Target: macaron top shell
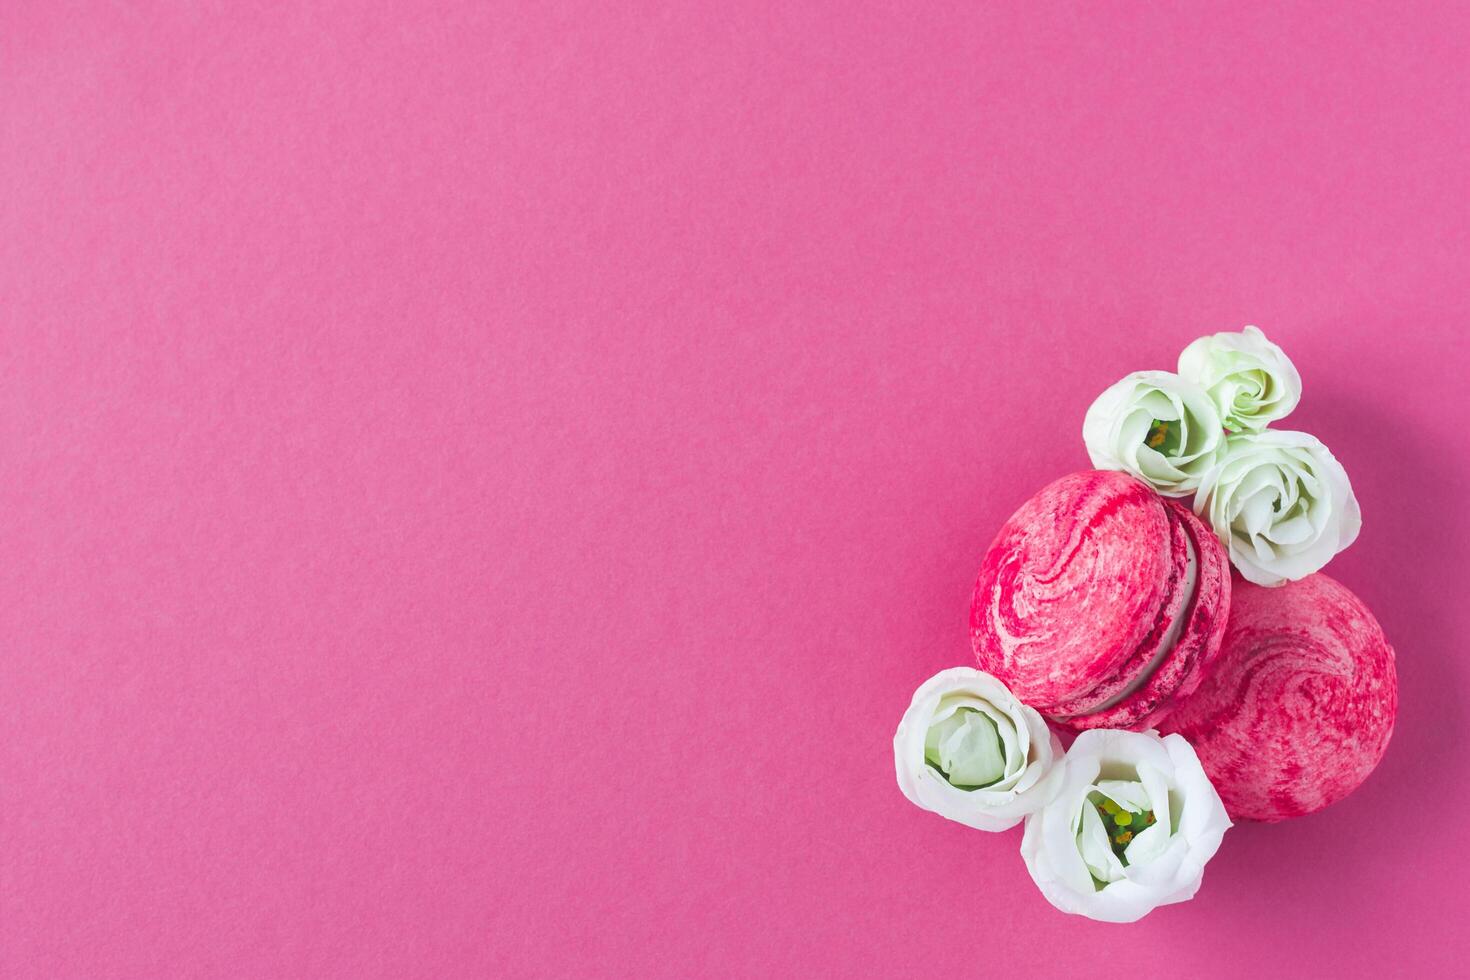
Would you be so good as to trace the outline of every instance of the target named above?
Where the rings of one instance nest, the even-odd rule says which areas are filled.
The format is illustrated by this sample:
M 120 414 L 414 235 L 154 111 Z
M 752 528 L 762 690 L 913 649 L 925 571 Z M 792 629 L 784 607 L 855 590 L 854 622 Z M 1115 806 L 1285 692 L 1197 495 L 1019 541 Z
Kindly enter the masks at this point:
M 1231 576 L 1228 557 L 1210 528 L 1176 500 L 1162 500 L 1178 535 L 1183 538 L 1188 563 L 1183 580 L 1171 593 L 1164 608 L 1166 616 L 1132 659 L 1124 664 L 1111 679 L 1088 696 L 1081 705 L 1057 705 L 1053 716 L 1074 728 L 1115 728 L 1140 730 L 1155 726 L 1197 689 L 1218 654 L 1227 624 L 1231 592 Z M 1095 700 L 1100 692 L 1109 696 L 1100 703 Z
M 1020 699 L 1073 728 L 1130 727 L 1152 723 L 1168 711 L 1176 691 L 1193 689 L 1200 668 L 1217 650 L 1229 601 L 1228 564 L 1216 538 L 1188 509 L 1163 498 L 1135 478 L 1118 472 L 1086 471 L 1061 478 L 1027 501 L 1002 527 L 986 556 L 977 580 L 971 610 L 972 641 L 980 668 L 1002 679 Z
M 1233 819 L 1273 821 L 1312 813 L 1346 796 L 1366 779 L 1383 755 L 1392 733 L 1398 705 L 1395 655 L 1373 615 L 1347 588 L 1322 573 L 1278 587 L 1266 588 L 1235 580 L 1229 624 L 1218 661 L 1200 688 L 1161 724 L 1161 729 L 1180 733 L 1191 742 Z
M 1154 626 L 1168 580 L 1170 523 L 1158 497 L 1142 483 L 1120 472 L 1090 471 L 1062 477 L 1033 496 L 1003 526 L 985 556 L 976 584 L 971 612 L 972 638 L 980 668 L 1002 679 L 1021 699 L 1042 710 L 1093 691 L 1134 653 Z

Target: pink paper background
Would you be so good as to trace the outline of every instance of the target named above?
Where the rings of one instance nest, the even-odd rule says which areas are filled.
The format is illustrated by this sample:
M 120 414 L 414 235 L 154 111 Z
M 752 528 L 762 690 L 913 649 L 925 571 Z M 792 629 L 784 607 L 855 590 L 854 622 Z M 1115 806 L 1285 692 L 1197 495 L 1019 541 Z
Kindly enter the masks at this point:
M 1470 827 L 1466 766 L 1466 331 L 1470 326 L 1470 18 L 1458 4 L 1235 6 L 1209 13 L 1106 4 L 981 9 L 905 4 L 482 5 L 6 3 L 0 18 L 0 974 L 8 978 L 719 975 L 1433 976 L 1465 969 Z M 1374 607 L 1401 656 L 1402 717 L 1384 766 L 1355 797 L 1311 819 L 1232 831 L 1195 901 L 1122 928 L 1062 916 L 1031 887 L 1012 834 L 981 835 L 914 809 L 894 787 L 889 739 L 914 685 L 967 657 L 966 600 L 984 548 L 1006 514 L 1045 481 L 1086 464 L 1078 429 L 1090 397 L 1129 369 L 1166 368 L 1191 336 L 1250 322 L 1263 326 L 1302 365 L 1307 397 L 1293 422 L 1325 439 L 1349 468 L 1366 514 L 1362 540 L 1330 568 Z

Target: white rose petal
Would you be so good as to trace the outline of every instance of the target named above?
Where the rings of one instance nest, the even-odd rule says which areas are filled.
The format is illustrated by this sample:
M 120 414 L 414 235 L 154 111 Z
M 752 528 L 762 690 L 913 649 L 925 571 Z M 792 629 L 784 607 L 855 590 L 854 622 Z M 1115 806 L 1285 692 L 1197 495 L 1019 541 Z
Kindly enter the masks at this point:
M 1217 850 L 1231 821 L 1190 745 L 1180 736 L 1096 729 L 1080 734 L 1061 764 L 1061 781 L 1050 802 L 1028 818 L 1020 851 L 1032 877 L 1050 903 L 1063 911 L 1106 922 L 1133 922 L 1160 906 L 1192 899 L 1201 884 L 1204 866 Z M 1120 836 L 1121 855 L 1109 839 L 1098 803 L 1129 811 L 1131 840 Z M 1134 828 L 1146 820 L 1152 822 L 1134 832 Z
M 1181 353 L 1178 366 L 1179 374 L 1207 391 L 1216 404 L 1224 426 L 1232 431 L 1258 431 L 1289 414 L 1300 401 L 1302 386 L 1298 371 L 1279 346 L 1273 343 L 1255 326 L 1246 326 L 1243 331 L 1219 333 L 1197 339 Z
M 1053 776 L 1062 752 L 1059 741 L 1036 711 L 1018 701 L 998 679 L 972 668 L 956 667 L 937 674 L 919 687 L 894 736 L 894 753 L 898 784 L 906 797 L 920 807 L 981 830 L 998 831 L 1009 829 L 1047 802 L 1058 781 Z
M 1344 468 L 1321 442 L 1308 434 L 1281 429 L 1230 436 L 1216 467 L 1203 479 L 1193 509 L 1210 523 L 1241 575 L 1257 585 L 1270 586 L 1302 578 L 1319 570 L 1357 538 L 1361 527 L 1361 512 Z
M 1089 408 L 1083 422 L 1083 438 L 1093 465 L 1100 469 L 1125 471 L 1145 481 L 1166 496 L 1184 496 L 1194 492 L 1204 474 L 1213 466 L 1226 434 L 1215 403 L 1204 389 L 1174 374 L 1160 371 L 1145 371 L 1128 375 L 1102 393 Z

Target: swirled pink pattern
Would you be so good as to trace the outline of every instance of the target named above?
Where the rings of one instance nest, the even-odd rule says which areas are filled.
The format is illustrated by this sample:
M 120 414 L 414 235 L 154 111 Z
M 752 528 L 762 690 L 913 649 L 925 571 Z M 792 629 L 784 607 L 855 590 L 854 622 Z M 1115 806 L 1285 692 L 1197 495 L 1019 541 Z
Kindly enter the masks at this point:
M 1277 588 L 1262 588 L 1236 578 L 1229 624 L 1218 663 L 1195 695 L 1173 712 L 1160 728 L 1182 734 L 1192 743 L 1233 818 L 1271 822 L 1312 813 L 1346 796 L 1364 781 L 1382 757 L 1391 736 L 1397 709 L 1395 654 L 1370 610 L 1344 586 L 1321 573 Z
M 1146 645 L 1110 689 L 1128 692 L 1112 706 L 1079 711 L 1067 720 L 1072 727 L 1143 729 L 1156 726 L 1199 687 L 1221 649 L 1231 606 L 1231 579 L 1228 557 L 1211 530 L 1189 510 L 1173 500 L 1163 500 L 1177 532 L 1187 535 L 1198 560 L 1196 585 L 1192 593 L 1178 597 L 1190 604 L 1174 646 L 1157 661 Z M 1172 597 L 1169 616 L 1174 612 Z
M 1150 725 L 1167 714 L 1175 696 L 1193 690 L 1201 669 L 1218 649 L 1229 604 L 1230 587 L 1225 554 L 1214 536 L 1186 509 L 1123 473 L 1086 470 L 1055 481 L 1026 502 L 1002 527 L 985 558 L 976 583 L 971 610 L 972 641 L 979 666 L 1003 680 L 1023 700 L 1074 729 Z M 1191 548 L 1197 556 L 1196 587 L 1186 588 L 1186 568 Z M 1168 629 L 1183 609 L 1183 629 L 1173 638 Z

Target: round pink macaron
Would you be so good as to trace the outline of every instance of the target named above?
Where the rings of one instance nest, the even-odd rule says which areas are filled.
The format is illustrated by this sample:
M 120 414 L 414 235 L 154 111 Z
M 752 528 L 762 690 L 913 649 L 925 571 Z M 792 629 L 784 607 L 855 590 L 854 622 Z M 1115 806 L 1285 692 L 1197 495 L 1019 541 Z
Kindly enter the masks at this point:
M 1002 527 L 986 555 L 975 586 L 970 615 L 972 642 L 979 667 L 999 678 L 1022 700 L 1053 720 L 1074 728 L 1144 728 L 1154 725 L 1196 688 L 1220 644 L 1231 602 L 1228 557 L 1212 532 L 1191 511 L 1123 472 L 1085 471 L 1058 479 L 1024 504 Z
M 1347 795 L 1367 778 L 1383 755 L 1391 736 L 1397 708 L 1395 655 L 1373 615 L 1356 596 L 1329 576 L 1319 573 L 1279 587 L 1265 588 L 1236 579 L 1227 631 L 1219 659 L 1200 689 L 1159 727 L 1182 735 L 1192 744 L 1233 819 L 1272 821 L 1313 813 Z

